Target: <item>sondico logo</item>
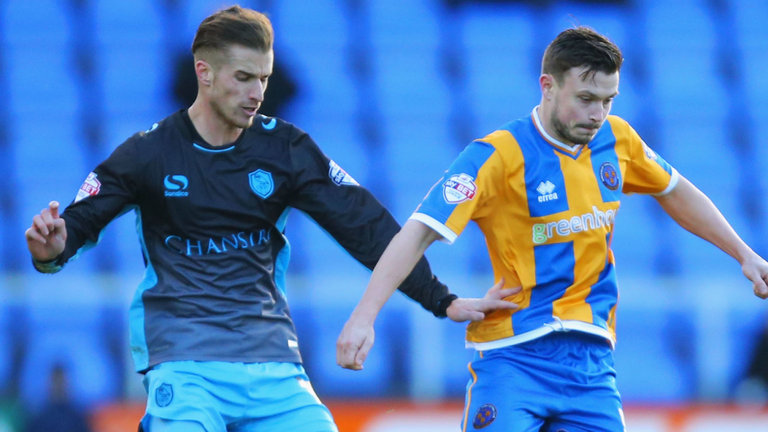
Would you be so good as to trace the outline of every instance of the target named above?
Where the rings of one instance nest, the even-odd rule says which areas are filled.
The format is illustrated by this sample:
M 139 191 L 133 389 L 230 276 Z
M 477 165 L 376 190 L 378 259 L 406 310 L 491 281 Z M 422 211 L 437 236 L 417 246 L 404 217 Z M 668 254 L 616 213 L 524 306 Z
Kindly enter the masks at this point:
M 614 224 L 616 214 L 617 210 L 610 209 L 603 212 L 593 205 L 591 213 L 586 213 L 579 216 L 574 216 L 569 219 L 562 219 L 553 222 L 534 224 L 532 228 L 532 239 L 534 244 L 542 244 L 556 236 L 564 237 L 574 233 L 597 229 Z
M 164 193 L 166 197 L 185 197 L 189 195 L 188 189 L 189 183 L 188 179 L 183 175 L 166 175 L 164 179 L 164 183 L 165 191 Z

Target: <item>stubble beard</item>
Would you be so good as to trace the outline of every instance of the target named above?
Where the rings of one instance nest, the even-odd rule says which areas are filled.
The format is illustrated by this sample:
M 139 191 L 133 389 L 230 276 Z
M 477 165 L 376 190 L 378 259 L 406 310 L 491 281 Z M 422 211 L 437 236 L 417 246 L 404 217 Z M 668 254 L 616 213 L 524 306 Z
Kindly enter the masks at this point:
M 556 138 L 562 139 L 565 144 L 580 145 L 585 145 L 589 143 L 595 135 L 586 136 L 588 137 L 577 136 L 570 132 L 569 127 L 559 120 L 557 116 L 558 113 L 556 109 L 551 116 L 551 123 L 555 131 L 559 135 Z
M 237 121 L 237 115 L 233 113 L 230 117 L 221 106 L 215 101 L 211 101 L 211 106 L 214 113 L 223 123 L 232 128 L 245 129 L 249 128 L 253 123 L 254 116 L 249 117 L 245 123 L 241 123 Z

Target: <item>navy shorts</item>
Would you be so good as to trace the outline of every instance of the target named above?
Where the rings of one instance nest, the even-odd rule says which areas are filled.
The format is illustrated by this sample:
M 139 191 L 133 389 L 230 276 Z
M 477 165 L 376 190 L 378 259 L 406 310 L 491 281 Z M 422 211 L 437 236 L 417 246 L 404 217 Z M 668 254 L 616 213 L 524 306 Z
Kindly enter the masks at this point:
M 552 333 L 537 339 L 516 345 L 476 353 L 474 360 L 468 366 L 471 377 L 467 387 L 462 431 L 507 432 L 624 432 L 625 428 L 621 400 L 616 385 L 613 352 L 607 341 L 596 336 L 574 331 Z

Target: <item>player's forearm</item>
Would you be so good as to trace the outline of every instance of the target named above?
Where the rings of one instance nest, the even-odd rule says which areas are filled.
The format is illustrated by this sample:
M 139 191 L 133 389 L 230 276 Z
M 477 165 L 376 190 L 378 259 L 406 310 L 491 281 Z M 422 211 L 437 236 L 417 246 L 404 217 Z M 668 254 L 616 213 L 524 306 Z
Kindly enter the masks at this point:
M 708 197 L 686 179 L 681 177 L 679 184 L 669 195 L 657 198 L 659 202 L 666 212 L 681 226 L 692 233 L 715 245 L 741 263 L 754 253 L 738 235 L 725 218 Z
M 383 306 L 397 288 L 406 278 L 420 259 L 428 246 L 435 240 L 431 230 L 419 222 L 409 220 L 402 229 L 391 241 L 375 267 L 367 288 L 358 305 L 353 312 L 351 319 L 371 324 Z

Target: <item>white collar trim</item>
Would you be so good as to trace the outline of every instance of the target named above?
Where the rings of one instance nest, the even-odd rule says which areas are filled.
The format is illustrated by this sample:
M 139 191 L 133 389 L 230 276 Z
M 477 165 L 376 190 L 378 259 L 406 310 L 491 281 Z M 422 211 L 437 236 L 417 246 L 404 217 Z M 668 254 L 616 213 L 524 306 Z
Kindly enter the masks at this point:
M 582 145 L 578 144 L 573 146 L 569 146 L 554 138 L 546 132 L 541 122 L 538 112 L 539 105 L 538 105 L 532 109 L 532 115 L 535 125 L 538 130 L 547 141 L 551 144 L 569 153 L 576 153 L 581 149 Z

